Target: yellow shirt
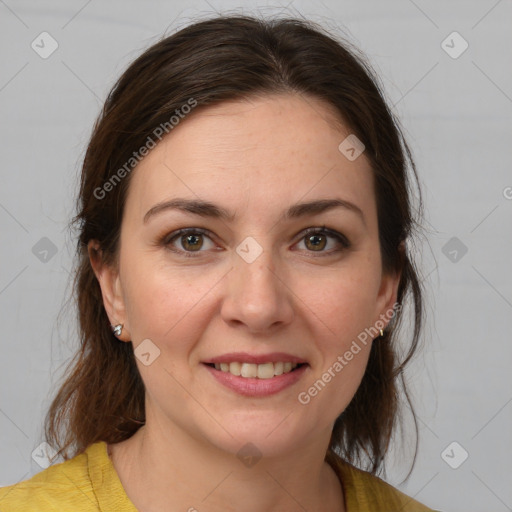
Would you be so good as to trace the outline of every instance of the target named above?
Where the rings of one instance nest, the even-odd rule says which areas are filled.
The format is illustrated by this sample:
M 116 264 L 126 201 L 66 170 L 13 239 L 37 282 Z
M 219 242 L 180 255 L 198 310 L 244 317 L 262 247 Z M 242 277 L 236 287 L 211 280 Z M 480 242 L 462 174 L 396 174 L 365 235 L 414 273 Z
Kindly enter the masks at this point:
M 80 512 L 138 512 L 127 496 L 115 469 L 108 455 L 106 442 L 100 441 L 91 445 L 82 453 L 66 461 L 52 465 L 26 480 L 0 489 L 0 512 L 49 512 L 53 511 Z M 407 496 L 375 476 L 360 470 L 338 459 L 334 467 L 342 483 L 345 499 L 346 512 L 434 512 Z

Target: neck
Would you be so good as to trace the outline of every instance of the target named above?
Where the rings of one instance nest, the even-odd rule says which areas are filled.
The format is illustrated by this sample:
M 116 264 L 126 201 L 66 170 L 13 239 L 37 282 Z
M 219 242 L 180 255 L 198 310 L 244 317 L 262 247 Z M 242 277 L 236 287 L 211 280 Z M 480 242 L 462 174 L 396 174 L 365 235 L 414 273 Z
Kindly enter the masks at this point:
M 344 510 L 342 488 L 335 472 L 324 459 L 325 447 L 313 446 L 297 449 L 285 455 L 243 460 L 232 454 L 206 444 L 177 428 L 173 428 L 171 433 L 154 424 L 147 424 L 128 440 L 111 446 L 112 461 L 127 495 L 140 512 L 150 512 L 167 509 L 173 503 L 173 510 L 225 512 L 227 503 L 231 510 L 243 510 L 247 512 L 293 512 L 306 511 L 339 512 Z

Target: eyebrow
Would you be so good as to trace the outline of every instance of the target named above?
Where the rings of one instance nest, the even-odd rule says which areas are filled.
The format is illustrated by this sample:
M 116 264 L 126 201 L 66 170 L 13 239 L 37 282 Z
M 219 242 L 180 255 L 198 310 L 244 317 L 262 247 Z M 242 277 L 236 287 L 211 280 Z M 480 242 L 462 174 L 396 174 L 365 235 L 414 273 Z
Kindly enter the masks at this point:
M 236 215 L 227 210 L 208 201 L 194 199 L 177 198 L 159 203 L 154 206 L 144 215 L 143 222 L 146 223 L 153 217 L 162 212 L 170 210 L 177 210 L 204 217 L 208 217 L 215 218 L 227 221 L 233 221 Z M 355 204 L 343 199 L 335 198 L 333 199 L 323 199 L 299 203 L 293 205 L 281 216 L 280 221 L 290 220 L 306 216 L 319 214 L 335 208 L 343 208 L 353 212 L 359 216 L 366 227 L 365 217 L 361 209 Z

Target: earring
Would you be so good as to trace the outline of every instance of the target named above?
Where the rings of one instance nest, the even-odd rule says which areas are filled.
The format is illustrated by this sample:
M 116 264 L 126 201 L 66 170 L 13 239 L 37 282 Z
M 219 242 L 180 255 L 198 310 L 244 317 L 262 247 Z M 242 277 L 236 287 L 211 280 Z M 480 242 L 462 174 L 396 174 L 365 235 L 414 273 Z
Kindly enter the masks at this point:
M 380 336 L 381 338 L 385 336 L 384 335 L 383 329 L 380 329 Z
M 120 336 L 123 328 L 123 324 L 118 324 L 114 326 L 111 326 L 113 333 L 116 336 Z

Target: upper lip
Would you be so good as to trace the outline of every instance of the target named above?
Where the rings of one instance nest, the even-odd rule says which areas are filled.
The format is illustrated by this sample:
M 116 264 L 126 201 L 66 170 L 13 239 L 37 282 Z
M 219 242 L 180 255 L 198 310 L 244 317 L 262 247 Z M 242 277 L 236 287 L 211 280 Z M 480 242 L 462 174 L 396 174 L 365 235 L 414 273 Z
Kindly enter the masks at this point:
M 235 362 L 257 364 L 263 364 L 269 362 L 275 363 L 276 362 L 288 362 L 300 364 L 308 362 L 302 358 L 289 354 L 281 352 L 277 352 L 265 354 L 257 355 L 241 352 L 234 352 L 214 357 L 202 362 L 205 363 L 228 363 Z

